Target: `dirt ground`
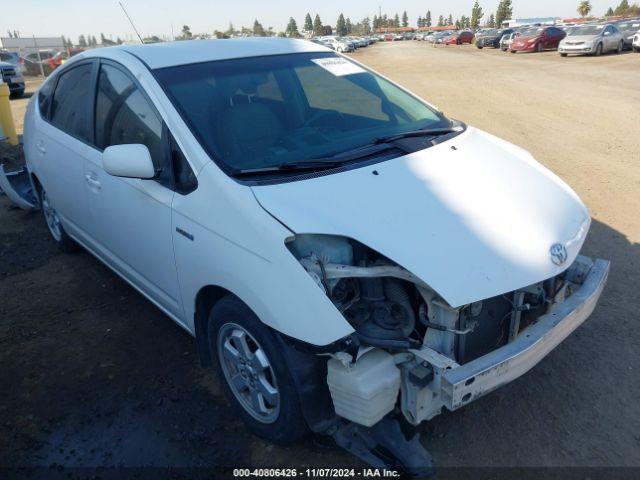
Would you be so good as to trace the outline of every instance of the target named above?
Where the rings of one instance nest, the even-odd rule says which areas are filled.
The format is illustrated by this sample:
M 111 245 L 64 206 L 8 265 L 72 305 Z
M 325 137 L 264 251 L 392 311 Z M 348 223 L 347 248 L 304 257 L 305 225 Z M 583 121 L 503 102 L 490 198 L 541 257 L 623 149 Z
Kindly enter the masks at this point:
M 584 253 L 613 261 L 609 284 L 592 317 L 533 370 L 520 379 L 458 411 L 443 414 L 421 428 L 423 441 L 445 473 L 459 472 L 445 467 L 538 467 L 536 478 L 558 475 L 557 467 L 636 467 L 632 470 L 579 470 L 580 478 L 640 476 L 640 334 L 638 330 L 640 257 L 640 54 L 608 55 L 598 58 L 560 58 L 556 52 L 512 55 L 468 46 L 435 48 L 421 41 L 378 45 L 355 53 L 353 57 L 384 73 L 456 118 L 525 147 L 575 189 L 590 209 L 594 220 Z M 65 472 L 64 467 L 139 467 L 286 466 L 305 467 L 361 465 L 326 438 L 312 437 L 288 448 L 272 446 L 250 435 L 230 411 L 217 380 L 198 365 L 193 339 L 88 253 L 60 254 L 51 243 L 39 214 L 12 209 L 4 196 L 0 199 L 0 467 L 47 467 L 46 472 Z M 13 100 L 14 112 L 23 111 L 27 100 Z M 523 471 L 503 470 L 516 477 Z M 561 478 L 576 470 L 561 470 Z

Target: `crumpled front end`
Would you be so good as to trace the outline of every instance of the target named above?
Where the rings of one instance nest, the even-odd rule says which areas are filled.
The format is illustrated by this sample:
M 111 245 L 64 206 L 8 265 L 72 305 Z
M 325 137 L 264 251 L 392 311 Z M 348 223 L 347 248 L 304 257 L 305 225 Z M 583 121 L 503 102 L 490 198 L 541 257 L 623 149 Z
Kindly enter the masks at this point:
M 328 364 L 327 380 L 336 415 L 366 427 L 372 427 L 394 410 L 398 402 L 408 423 L 417 425 L 438 415 L 444 409 L 455 410 L 526 373 L 591 315 L 605 285 L 610 262 L 578 256 L 571 266 L 560 274 L 517 290 L 455 308 L 451 306 L 419 278 L 382 255 L 353 240 L 342 237 L 315 235 L 299 235 L 289 240 L 289 249 L 355 330 L 347 349 L 333 352 Z

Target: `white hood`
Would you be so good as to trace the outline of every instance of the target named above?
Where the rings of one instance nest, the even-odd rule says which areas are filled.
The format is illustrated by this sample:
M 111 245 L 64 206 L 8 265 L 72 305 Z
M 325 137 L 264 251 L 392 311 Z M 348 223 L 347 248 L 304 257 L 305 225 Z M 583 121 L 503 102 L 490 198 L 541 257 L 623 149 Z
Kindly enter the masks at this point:
M 566 184 L 537 162 L 526 151 L 470 126 L 466 132 L 451 140 L 425 150 L 371 166 L 308 180 L 252 188 L 262 206 L 296 233 L 332 234 L 353 238 L 388 257 L 426 282 L 451 305 L 455 307 L 501 294 L 545 280 L 564 271 L 575 259 L 583 243 L 590 224 L 589 212 L 578 197 Z M 551 262 L 550 247 L 559 242 L 566 247 L 568 258 L 560 267 Z

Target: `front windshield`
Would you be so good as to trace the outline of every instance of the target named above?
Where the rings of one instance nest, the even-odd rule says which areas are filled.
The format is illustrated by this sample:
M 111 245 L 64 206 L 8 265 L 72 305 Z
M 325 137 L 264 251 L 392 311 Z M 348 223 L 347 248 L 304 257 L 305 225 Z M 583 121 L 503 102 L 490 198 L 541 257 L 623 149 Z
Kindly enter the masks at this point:
M 419 129 L 446 128 L 451 124 L 444 116 L 384 79 L 333 53 L 323 52 L 293 54 L 208 62 L 160 69 L 153 72 L 185 120 L 208 153 L 230 174 L 240 171 L 273 167 L 292 162 L 303 163 L 330 156 L 371 143 L 378 138 Z
M 543 28 L 528 28 L 530 29 L 525 29 L 520 32 L 520 36 L 525 37 L 534 36 L 538 36 L 543 30 Z
M 574 27 L 568 30 L 567 35 L 570 36 L 592 36 L 599 35 L 605 27 L 602 25 L 589 25 L 587 26 L 582 26 Z

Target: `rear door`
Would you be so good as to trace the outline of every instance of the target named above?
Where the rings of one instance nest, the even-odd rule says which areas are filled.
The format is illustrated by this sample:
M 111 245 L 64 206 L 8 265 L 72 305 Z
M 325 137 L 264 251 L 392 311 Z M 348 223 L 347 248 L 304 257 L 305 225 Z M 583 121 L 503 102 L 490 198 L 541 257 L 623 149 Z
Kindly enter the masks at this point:
M 169 135 L 160 116 L 149 99 L 130 73 L 117 63 L 102 60 L 98 74 L 95 104 L 95 146 L 88 149 L 85 174 L 87 195 L 92 221 L 92 236 L 96 244 L 97 253 L 173 316 L 179 319 L 183 317 L 177 281 L 172 238 L 172 202 L 174 194 L 171 177 Z M 102 159 L 104 149 L 110 145 L 141 144 L 148 146 L 157 174 L 156 178 L 148 180 L 114 177 L 104 171 Z
M 54 92 L 40 98 L 39 113 L 36 117 L 30 155 L 35 159 L 38 177 L 52 202 L 67 232 L 82 241 L 86 241 L 89 219 L 84 186 L 84 161 L 89 143 L 92 138 L 92 93 L 94 76 L 97 65 L 96 61 L 87 61 L 70 66 L 60 73 L 55 82 L 49 82 L 45 85 Z

